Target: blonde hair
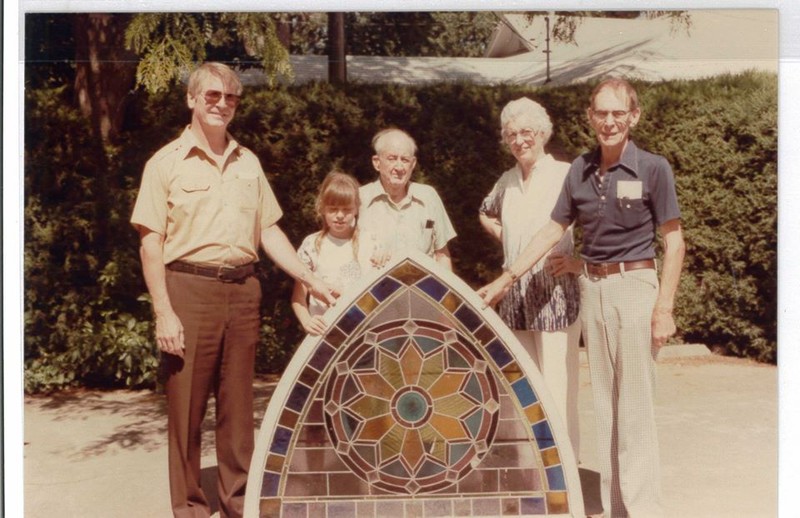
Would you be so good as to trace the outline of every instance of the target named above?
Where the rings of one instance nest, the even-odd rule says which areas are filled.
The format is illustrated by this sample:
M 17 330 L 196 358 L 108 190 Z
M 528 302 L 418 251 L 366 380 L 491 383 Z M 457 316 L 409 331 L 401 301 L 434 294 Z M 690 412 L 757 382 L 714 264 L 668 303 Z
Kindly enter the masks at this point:
M 322 228 L 315 241 L 315 249 L 319 253 L 322 240 L 329 231 L 324 215 L 325 208 L 332 206 L 353 206 L 358 210 L 360 203 L 359 190 L 360 184 L 354 177 L 338 170 L 333 170 L 327 174 L 322 183 L 315 204 L 315 209 L 317 217 L 321 224 Z M 353 253 L 356 260 L 358 256 L 358 226 L 356 225 L 352 238 Z M 359 215 L 356 214 L 356 222 Z
M 226 89 L 229 88 L 237 95 L 241 95 L 243 88 L 241 81 L 235 71 L 226 65 L 218 62 L 206 62 L 193 71 L 189 78 L 187 91 L 190 96 L 195 97 L 200 93 L 200 90 L 204 82 L 211 77 L 216 77 L 220 79 Z

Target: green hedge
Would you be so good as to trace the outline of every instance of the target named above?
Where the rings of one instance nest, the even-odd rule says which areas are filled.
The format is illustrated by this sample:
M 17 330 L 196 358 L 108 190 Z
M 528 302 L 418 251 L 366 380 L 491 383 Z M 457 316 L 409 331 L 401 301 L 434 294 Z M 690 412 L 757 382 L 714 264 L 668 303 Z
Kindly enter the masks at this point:
M 26 92 L 25 209 L 25 329 L 26 391 L 40 391 L 71 384 L 115 386 L 153 386 L 156 367 L 149 303 L 139 267 L 137 237 L 127 222 L 145 160 L 189 122 L 182 91 L 154 98 L 138 94 L 128 113 L 123 143 L 114 149 L 97 149 L 84 122 L 68 104 L 63 89 Z M 502 252 L 487 239 L 477 222 L 477 207 L 501 172 L 514 163 L 499 143 L 499 112 L 507 101 L 526 94 L 546 106 L 556 128 L 549 149 L 567 161 L 594 145 L 584 114 L 592 84 L 555 87 L 485 86 L 458 83 L 418 86 L 352 84 L 343 89 L 322 82 L 295 87 L 255 88 L 247 91 L 230 131 L 259 156 L 286 214 L 281 225 L 295 245 L 316 227 L 312 209 L 315 192 L 324 175 L 336 165 L 364 182 L 372 181 L 370 136 L 388 124 L 409 130 L 420 146 L 416 179 L 434 185 L 441 194 L 459 236 L 451 245 L 456 272 L 475 288 L 497 275 Z M 638 84 L 644 114 L 634 136 L 643 147 L 666 156 L 675 169 L 687 245 L 687 256 L 676 310 L 681 340 L 704 343 L 725 353 L 776 362 L 777 78 L 771 75 L 753 73 L 698 81 Z M 258 352 L 258 371 L 281 373 L 302 336 L 289 307 L 290 280 L 265 260 L 263 345 Z

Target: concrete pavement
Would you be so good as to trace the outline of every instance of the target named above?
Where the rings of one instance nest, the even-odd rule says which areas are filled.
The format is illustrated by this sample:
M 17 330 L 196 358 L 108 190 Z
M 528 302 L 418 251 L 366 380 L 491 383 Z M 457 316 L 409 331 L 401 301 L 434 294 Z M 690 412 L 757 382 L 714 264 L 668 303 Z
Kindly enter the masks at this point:
M 663 354 L 658 366 L 657 414 L 662 461 L 663 489 L 670 517 L 775 517 L 777 513 L 778 419 L 777 367 L 710 355 L 691 357 L 692 349 L 673 350 L 679 354 Z M 164 398 L 149 391 L 77 391 L 46 397 L 26 397 L 24 404 L 24 516 L 34 518 L 52 517 L 109 518 L 156 518 L 169 516 Z M 582 476 L 587 513 L 598 512 L 595 428 L 587 364 L 582 361 L 580 395 Z M 213 495 L 215 469 L 212 420 L 207 418 L 204 430 L 203 479 Z M 261 379 L 256 386 L 256 417 L 259 424 L 273 385 Z M 21 498 L 7 493 L 6 498 Z

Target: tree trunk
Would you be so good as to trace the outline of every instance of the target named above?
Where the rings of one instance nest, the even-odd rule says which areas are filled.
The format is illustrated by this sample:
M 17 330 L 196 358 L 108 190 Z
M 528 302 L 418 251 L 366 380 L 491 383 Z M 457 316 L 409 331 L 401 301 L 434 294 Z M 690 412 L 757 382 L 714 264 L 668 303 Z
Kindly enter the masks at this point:
M 125 103 L 134 83 L 137 60 L 136 55 L 124 49 L 124 33 L 131 15 L 116 14 L 88 13 L 75 15 L 74 30 L 76 62 L 75 93 L 80 110 L 90 123 L 92 135 L 92 148 L 84 151 L 97 157 L 97 168 L 93 192 L 95 217 L 94 238 L 96 254 L 102 265 L 110 259 L 113 249 L 113 233 L 119 229 L 112 228 L 108 215 L 112 212 L 113 196 L 119 186 L 119 174 L 112 170 L 109 146 L 115 142 L 122 128 Z
M 329 81 L 334 84 L 343 84 L 347 83 L 346 62 L 345 33 L 345 22 L 344 13 L 339 12 L 337 13 L 328 13 L 328 56 L 329 64 L 328 69 Z
M 291 33 L 292 35 L 291 24 L 287 20 L 281 19 L 276 22 L 276 29 L 277 37 L 280 42 L 287 50 L 291 52 Z
M 86 13 L 75 15 L 76 70 L 75 89 L 78 104 L 83 114 L 91 121 L 92 129 L 103 144 L 113 143 L 119 133 L 123 124 L 125 102 L 134 83 L 137 59 L 134 53 L 124 48 L 124 32 L 131 15 L 122 14 Z

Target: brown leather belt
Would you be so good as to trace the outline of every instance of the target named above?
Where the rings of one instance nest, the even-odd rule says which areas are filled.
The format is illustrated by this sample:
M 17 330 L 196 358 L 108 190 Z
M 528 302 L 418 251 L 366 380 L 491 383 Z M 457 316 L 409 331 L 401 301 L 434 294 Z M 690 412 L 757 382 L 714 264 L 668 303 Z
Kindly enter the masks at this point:
M 214 278 L 222 282 L 240 282 L 256 273 L 256 262 L 236 267 L 228 265 L 212 266 L 214 265 L 203 265 L 182 261 L 174 261 L 165 266 L 166 268 L 173 271 L 192 274 L 207 277 Z
M 629 271 L 645 269 L 655 269 L 656 265 L 654 259 L 612 263 L 585 263 L 585 272 L 590 276 L 604 278 L 610 275 L 622 273 L 620 271 Z

